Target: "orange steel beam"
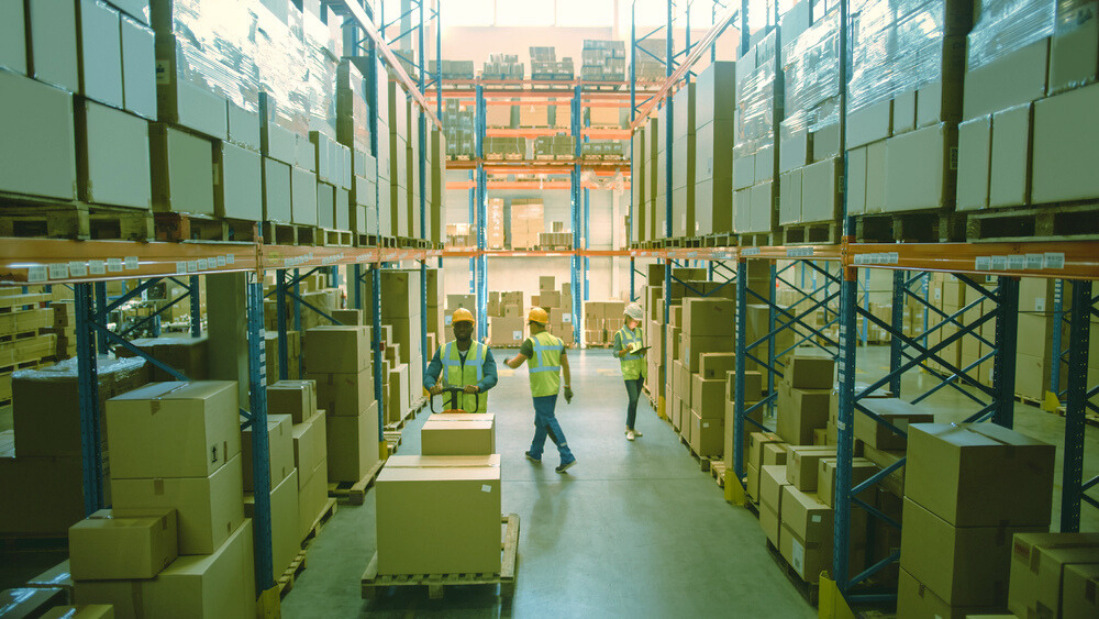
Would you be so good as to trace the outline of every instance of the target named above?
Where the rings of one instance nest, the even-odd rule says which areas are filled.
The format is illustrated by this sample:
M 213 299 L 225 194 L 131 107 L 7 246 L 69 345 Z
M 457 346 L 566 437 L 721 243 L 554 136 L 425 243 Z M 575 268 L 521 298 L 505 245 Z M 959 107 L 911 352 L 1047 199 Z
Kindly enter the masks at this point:
M 845 262 L 849 267 L 882 268 L 894 270 L 933 271 L 979 275 L 994 275 L 1099 280 L 1099 241 L 1065 241 L 1061 242 L 1013 242 L 897 244 L 847 243 Z

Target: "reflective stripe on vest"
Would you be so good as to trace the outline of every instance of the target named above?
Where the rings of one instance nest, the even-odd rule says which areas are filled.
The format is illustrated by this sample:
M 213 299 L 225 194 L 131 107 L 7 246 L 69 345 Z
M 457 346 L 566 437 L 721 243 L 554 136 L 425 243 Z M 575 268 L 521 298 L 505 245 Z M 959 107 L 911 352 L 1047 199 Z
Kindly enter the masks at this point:
M 443 365 L 443 376 L 445 385 L 449 387 L 464 387 L 470 385 L 479 385 L 484 377 L 484 361 L 487 357 L 487 348 L 484 344 L 473 341 L 470 348 L 467 352 L 466 362 L 463 366 L 457 347 L 451 341 L 440 348 L 439 357 Z M 459 404 L 464 411 L 483 413 L 487 412 L 487 392 L 480 392 L 476 394 L 463 394 L 458 397 Z
M 643 342 L 641 335 L 624 327 L 619 332 L 622 338 L 623 344 L 623 349 L 628 350 L 633 343 L 642 344 Z M 640 354 L 628 354 L 620 359 L 624 360 L 644 359 L 644 356 Z
M 534 354 L 532 361 L 537 361 L 537 365 L 532 364 L 528 371 L 532 374 L 546 372 L 558 372 L 560 369 L 560 353 L 564 348 L 563 342 L 559 339 L 545 332 L 531 338 Z M 543 358 L 543 353 L 556 352 L 558 355 L 556 360 L 558 364 L 554 365 L 546 363 L 547 360 Z M 545 343 L 541 340 L 541 335 L 546 335 L 553 339 Z

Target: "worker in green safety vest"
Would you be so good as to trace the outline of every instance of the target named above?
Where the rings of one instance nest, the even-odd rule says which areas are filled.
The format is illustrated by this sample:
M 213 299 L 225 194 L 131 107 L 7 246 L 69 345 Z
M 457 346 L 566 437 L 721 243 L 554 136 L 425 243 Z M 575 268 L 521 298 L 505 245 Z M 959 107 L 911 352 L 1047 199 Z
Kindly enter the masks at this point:
M 555 415 L 555 410 L 558 394 L 561 389 L 561 377 L 564 376 L 564 395 L 567 403 L 572 400 L 571 375 L 563 341 L 545 330 L 550 318 L 544 309 L 536 307 L 529 312 L 528 321 L 531 335 L 523 342 L 517 355 L 503 362 L 514 370 L 527 361 L 535 413 L 535 432 L 531 448 L 524 454 L 531 462 L 540 463 L 546 438 L 550 438 L 557 446 L 560 456 L 560 464 L 554 469 L 558 473 L 564 473 L 577 462 L 569 447 Z
M 613 352 L 619 358 L 628 396 L 628 403 L 626 421 L 626 437 L 630 442 L 644 435 L 635 428 L 637 407 L 645 376 L 645 350 L 643 342 L 643 331 L 640 326 L 644 313 L 640 305 L 631 302 L 625 309 L 623 327 L 614 335 Z
M 455 339 L 439 347 L 424 374 L 423 385 L 433 396 L 443 392 L 445 387 L 462 388 L 464 392 L 459 399 L 457 406 L 465 412 L 487 413 L 487 391 L 496 385 L 498 380 L 495 360 L 488 346 L 473 339 L 474 318 L 471 312 L 463 308 L 458 308 L 452 318 L 452 326 Z

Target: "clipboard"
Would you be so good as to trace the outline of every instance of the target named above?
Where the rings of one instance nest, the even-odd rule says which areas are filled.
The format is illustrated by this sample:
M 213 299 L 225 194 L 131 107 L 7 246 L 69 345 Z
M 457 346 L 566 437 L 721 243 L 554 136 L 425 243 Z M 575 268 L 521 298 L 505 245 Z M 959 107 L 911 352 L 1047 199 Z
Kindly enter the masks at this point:
M 633 355 L 638 355 L 643 354 L 650 350 L 651 346 L 645 346 L 635 351 L 629 352 L 628 353 L 628 354 Z

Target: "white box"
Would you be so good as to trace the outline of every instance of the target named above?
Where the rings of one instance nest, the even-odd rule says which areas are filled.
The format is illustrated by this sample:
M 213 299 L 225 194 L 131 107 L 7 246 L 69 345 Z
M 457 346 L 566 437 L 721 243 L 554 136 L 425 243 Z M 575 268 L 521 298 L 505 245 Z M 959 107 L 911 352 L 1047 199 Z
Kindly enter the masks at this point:
M 59 87 L 76 94 L 80 89 L 80 78 L 77 43 L 77 3 L 72 0 L 36 0 L 26 4 L 29 11 L 31 55 L 33 66 L 33 78 Z
M 22 1 L 10 1 L 8 2 L 0 2 L 0 67 L 25 75 L 27 70 L 26 40 L 24 22 L 24 7 Z
M 209 140 L 189 134 L 169 126 L 157 123 L 150 126 L 150 136 L 154 210 L 215 214 L 214 191 L 213 145 Z
M 983 209 L 988 208 L 990 162 L 991 152 L 992 123 L 990 115 L 983 115 L 964 122 L 959 125 L 958 176 L 956 207 L 959 211 Z
M 992 117 L 991 156 L 988 203 L 990 207 L 1015 206 L 1029 204 L 1030 200 L 1032 103 L 1028 103 L 997 112 Z
M 221 217 L 253 221 L 263 220 L 263 182 L 262 157 L 258 154 L 222 141 L 217 151 L 218 155 L 219 173 L 216 185 L 216 213 Z
M 243 148 L 256 152 L 261 152 L 262 144 L 261 136 L 260 117 L 258 112 L 243 109 L 230 101 L 227 105 L 228 140 L 232 143 Z
M 1099 85 L 1091 85 L 1036 102 L 1034 109 L 1034 159 L 1032 197 L 1034 203 L 1042 203 L 1093 198 L 1099 196 L 1099 176 L 1096 172 L 1096 163 L 1099 159 Z
M 0 137 L 0 191 L 72 200 L 76 197 L 77 176 L 76 172 L 73 98 L 70 93 L 17 74 L 0 70 Z
M 734 191 L 734 232 L 739 233 L 746 233 L 750 231 L 751 225 L 751 198 L 752 188 Z
M 335 227 L 334 215 L 335 203 L 335 188 L 331 185 L 322 181 L 318 181 L 317 186 L 317 225 L 322 228 L 331 229 Z
M 122 16 L 121 21 L 123 100 L 125 109 L 148 120 L 157 121 L 156 67 L 155 54 L 155 36 L 152 30 L 127 16 Z
M 292 222 L 295 223 L 316 226 L 318 221 L 317 200 L 317 181 L 314 173 L 296 166 L 292 166 L 291 173 L 291 202 Z
M 865 213 L 879 213 L 886 209 L 886 178 L 887 164 L 890 154 L 890 140 L 884 140 L 867 146 L 866 151 L 867 155 L 866 164 L 866 200 Z
M 263 184 L 264 188 L 263 217 L 264 221 L 270 221 L 287 223 L 291 221 L 291 171 L 289 165 L 264 156 L 263 161 Z
M 895 134 L 907 132 L 915 129 L 916 125 L 917 95 L 917 91 L 911 91 L 897 95 L 894 99 L 893 110 L 893 133 Z
M 782 140 L 780 147 L 780 172 L 789 172 L 797 168 L 803 167 L 809 163 L 809 135 L 807 129 L 800 129 L 792 135 Z
M 733 167 L 733 187 L 738 190 L 750 188 L 755 183 L 755 154 L 741 157 L 735 157 Z M 659 173 L 655 176 L 662 177 Z
M 892 99 L 873 104 L 861 109 L 848 112 L 846 131 L 846 147 L 850 149 L 884 139 L 891 135 L 892 127 Z
M 760 148 L 755 155 L 755 183 L 770 182 L 774 177 L 776 161 L 775 146 L 772 144 Z
M 986 65 L 966 72 L 965 76 L 963 106 L 963 118 L 968 119 L 1019 104 L 1042 98 L 1046 92 L 1049 49 L 1049 39 L 1045 38 L 1020 50 L 1009 53 Z
M 802 167 L 791 171 L 780 174 L 779 224 L 791 224 L 800 223 L 802 219 Z
M 867 198 L 867 147 L 860 147 L 849 150 L 847 154 L 847 172 L 848 176 L 847 185 L 847 215 L 862 214 L 866 212 Z
M 837 191 L 837 158 L 832 158 L 811 165 L 804 168 L 802 176 L 802 206 L 801 221 L 805 223 L 831 221 L 836 220 L 839 193 Z
M 771 217 L 773 205 L 773 182 L 768 181 L 757 185 L 752 188 L 751 199 L 751 211 L 749 232 L 767 232 L 771 231 Z
M 117 11 L 106 4 L 95 0 L 79 0 L 80 12 L 80 50 L 81 94 L 92 99 L 117 108 L 123 108 L 122 56 L 120 16 Z
M 146 120 L 83 98 L 79 104 L 77 120 L 79 147 L 78 166 L 81 199 L 89 203 L 150 209 L 152 204 L 151 171 L 149 143 L 149 126 Z
M 955 195 L 951 176 L 946 169 L 949 130 L 945 123 L 898 136 L 890 139 L 888 148 L 885 185 L 886 190 L 885 205 L 887 211 L 901 211 L 942 207 Z

